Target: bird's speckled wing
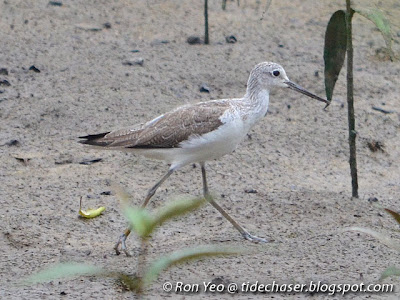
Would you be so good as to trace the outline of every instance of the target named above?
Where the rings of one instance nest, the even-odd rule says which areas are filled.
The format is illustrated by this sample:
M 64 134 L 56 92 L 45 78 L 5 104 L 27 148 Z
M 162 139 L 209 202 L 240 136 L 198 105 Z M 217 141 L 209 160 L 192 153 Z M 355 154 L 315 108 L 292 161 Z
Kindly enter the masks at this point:
M 172 148 L 179 147 L 180 143 L 186 140 L 191 136 L 200 136 L 216 129 L 222 125 L 220 118 L 226 110 L 231 108 L 228 101 L 220 100 L 218 101 L 209 101 L 187 106 L 180 107 L 170 112 L 160 116 L 145 124 L 135 129 L 124 129 L 106 133 L 81 137 L 87 139 L 81 143 L 98 146 L 124 148 Z

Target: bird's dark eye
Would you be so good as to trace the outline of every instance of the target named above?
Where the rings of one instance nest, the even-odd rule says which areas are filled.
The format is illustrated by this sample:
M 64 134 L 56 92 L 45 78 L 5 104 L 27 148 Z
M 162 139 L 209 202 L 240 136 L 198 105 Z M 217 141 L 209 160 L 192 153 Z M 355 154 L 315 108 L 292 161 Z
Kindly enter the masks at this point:
M 276 77 L 278 77 L 280 74 L 281 73 L 277 70 L 274 70 L 272 74 Z

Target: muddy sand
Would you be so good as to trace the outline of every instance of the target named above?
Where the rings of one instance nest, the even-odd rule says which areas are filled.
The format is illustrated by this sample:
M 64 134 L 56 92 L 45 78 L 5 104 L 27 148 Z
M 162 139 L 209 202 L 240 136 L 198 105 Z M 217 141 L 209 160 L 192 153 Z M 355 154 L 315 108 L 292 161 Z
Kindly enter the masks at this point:
M 273 61 L 282 64 L 290 79 L 324 97 L 323 50 L 325 27 L 332 13 L 344 7 L 344 1 L 273 1 L 265 13 L 265 1 L 228 1 L 226 11 L 221 10 L 221 1 L 209 1 L 210 45 L 188 45 L 187 38 L 193 35 L 203 37 L 203 1 L 62 1 L 62 6 L 49 4 L 48 0 L 33 1 L 7 0 L 0 2 L 0 68 L 6 68 L 0 75 L 0 179 L 0 229 L 0 299 L 131 299 L 136 297 L 111 278 L 78 277 L 29 286 L 14 286 L 17 280 L 59 262 L 83 262 L 135 274 L 139 242 L 135 235 L 129 236 L 128 245 L 134 257 L 116 256 L 112 248 L 126 224 L 120 203 L 111 187 L 115 183 L 131 194 L 131 205 L 140 205 L 147 191 L 168 168 L 166 164 L 125 153 L 93 150 L 77 143 L 78 136 L 121 128 L 143 122 L 180 105 L 213 99 L 241 97 L 244 93 L 249 72 L 260 61 Z M 392 62 L 386 57 L 384 40 L 372 23 L 355 14 L 353 21 L 355 57 L 355 96 L 358 140 L 359 199 L 352 199 L 348 161 L 345 67 L 339 77 L 333 103 L 326 112 L 322 110 L 323 104 L 289 90 L 272 91 L 268 115 L 249 134 L 234 153 L 207 164 L 210 189 L 220 204 L 253 234 L 273 240 L 270 244 L 257 245 L 243 240 L 236 230 L 209 205 L 191 214 L 166 224 L 153 235 L 148 260 L 188 246 L 210 244 L 245 247 L 249 254 L 200 260 L 174 267 L 162 273 L 147 292 L 147 298 L 207 299 L 308 298 L 308 293 L 278 293 L 267 295 L 240 292 L 234 295 L 215 293 L 166 293 L 161 286 L 166 282 L 196 284 L 207 282 L 294 283 L 307 284 L 311 281 L 328 284 L 351 283 L 377 283 L 382 272 L 390 266 L 400 266 L 400 255 L 366 234 L 354 232 L 340 233 L 343 228 L 358 226 L 374 229 L 399 240 L 398 227 L 390 216 L 376 208 L 376 204 L 398 211 L 400 198 L 399 61 Z M 169 201 L 187 195 L 195 197 L 202 194 L 201 173 L 198 165 L 185 167 L 174 174 L 159 190 L 149 205 L 149 210 L 154 211 Z M 393 23 L 394 52 L 399 54 L 400 8 L 397 1 L 367 2 L 379 6 Z M 394 293 L 347 294 L 347 299 L 399 299 L 399 277 L 384 280 L 397 288 Z M 87 221 L 78 217 L 80 196 L 86 207 L 107 206 L 102 216 Z M 226 43 L 225 36 L 235 35 L 237 43 Z M 384 148 L 371 150 L 368 144 L 377 142 Z M 203 83 L 209 87 L 209 93 L 199 92 Z M 331 298 L 326 294 L 313 294 L 318 299 Z M 379 107 L 392 113 L 379 112 L 372 107 Z M 88 165 L 81 162 L 99 160 Z

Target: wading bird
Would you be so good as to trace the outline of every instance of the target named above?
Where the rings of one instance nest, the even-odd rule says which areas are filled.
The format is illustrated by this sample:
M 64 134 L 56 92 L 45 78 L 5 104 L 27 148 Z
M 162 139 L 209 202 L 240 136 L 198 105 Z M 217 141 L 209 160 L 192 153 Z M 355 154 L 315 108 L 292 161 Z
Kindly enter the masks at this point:
M 238 230 L 245 239 L 254 242 L 267 242 L 267 240 L 250 234 L 240 225 L 220 206 L 214 200 L 209 193 L 206 176 L 205 162 L 219 158 L 224 155 L 232 152 L 256 123 L 267 114 L 269 102 L 269 93 L 271 89 L 278 87 L 289 88 L 325 103 L 329 106 L 330 102 L 311 93 L 289 80 L 284 69 L 278 64 L 270 62 L 264 62 L 255 66 L 251 72 L 248 80 L 246 93 L 243 98 L 213 100 L 179 107 L 144 124 L 125 129 L 91 135 L 83 136 L 81 143 L 108 149 L 129 151 L 149 158 L 163 160 L 170 164 L 169 170 L 148 192 L 142 205 L 144 208 L 156 191 L 173 172 L 186 165 L 198 162 L 201 166 L 204 198 L 215 208 Z M 117 254 L 121 253 L 119 247 L 128 255 L 126 240 L 132 229 L 128 227 L 120 237 L 114 248 Z

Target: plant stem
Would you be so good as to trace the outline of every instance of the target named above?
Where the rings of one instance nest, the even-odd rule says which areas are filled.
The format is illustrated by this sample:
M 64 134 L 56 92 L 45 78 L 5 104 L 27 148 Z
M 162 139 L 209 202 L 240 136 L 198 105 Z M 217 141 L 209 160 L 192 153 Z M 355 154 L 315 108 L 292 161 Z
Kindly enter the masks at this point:
M 222 9 L 225 10 L 226 10 L 226 4 L 227 0 L 222 0 Z
M 351 176 L 352 180 L 352 196 L 357 198 L 359 197 L 358 192 L 357 163 L 356 158 L 356 136 L 357 134 L 355 128 L 354 102 L 353 91 L 353 57 L 352 34 L 352 17 L 354 12 L 351 8 L 351 0 L 346 0 L 346 20 L 347 42 L 347 92 L 348 114 L 349 136 L 349 140 L 350 156 L 349 160 Z
M 209 40 L 208 23 L 208 0 L 204 0 L 204 9 L 205 25 L 205 44 L 209 44 Z
M 145 272 L 146 261 L 147 255 L 148 243 L 146 242 L 148 241 L 143 238 L 141 238 L 140 243 L 140 250 L 138 260 L 137 268 L 137 272 L 136 276 L 139 278 L 140 282 L 138 292 L 138 294 L 142 294 L 143 292 L 143 279 Z

